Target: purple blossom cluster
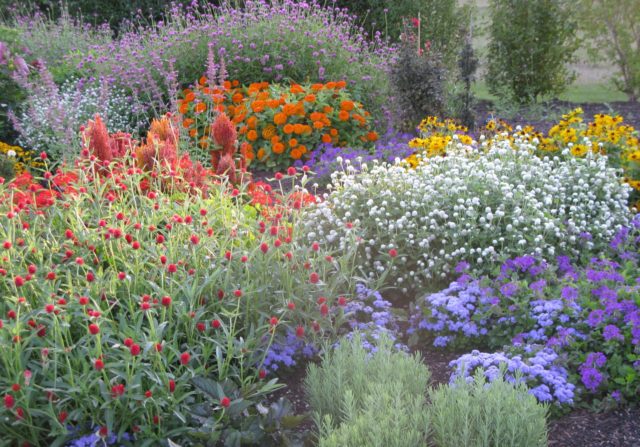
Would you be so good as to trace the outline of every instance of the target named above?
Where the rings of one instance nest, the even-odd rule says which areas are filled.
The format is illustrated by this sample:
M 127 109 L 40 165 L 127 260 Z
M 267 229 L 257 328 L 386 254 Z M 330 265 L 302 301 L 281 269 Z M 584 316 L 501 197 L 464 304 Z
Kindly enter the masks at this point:
M 72 440 L 67 444 L 67 447 L 92 447 L 115 446 L 123 445 L 118 442 L 118 436 L 114 433 L 110 433 L 105 437 L 100 437 L 98 427 L 95 427 L 92 433 Z M 128 433 L 123 433 L 121 436 L 120 442 L 129 443 L 135 441 L 134 437 Z M 77 431 L 77 428 L 69 426 L 70 430 Z
M 518 377 L 530 386 L 529 392 L 542 402 L 556 402 L 562 404 L 573 404 L 575 386 L 569 382 L 569 373 L 565 368 L 557 364 L 558 354 L 550 348 L 535 349 L 520 355 L 513 355 L 505 352 L 485 353 L 475 350 L 451 362 L 450 365 L 454 370 L 449 383 L 455 383 L 456 379 L 461 376 L 468 381 L 472 381 L 475 370 L 481 368 L 489 381 L 493 381 L 503 374 L 506 380 L 514 384 Z
M 483 367 L 489 378 L 497 374 L 497 363 L 506 363 L 510 372 L 515 366 L 522 367 L 528 384 L 533 385 L 532 393 L 541 400 L 553 400 L 562 404 L 570 401 L 568 390 L 562 381 L 563 377 L 593 396 L 607 394 L 616 400 L 637 399 L 634 391 L 640 384 L 640 282 L 640 216 L 636 216 L 628 227 L 622 229 L 615 237 L 606 256 L 589 259 L 585 265 L 561 255 L 552 263 L 529 256 L 519 257 L 505 261 L 496 277 L 474 278 L 464 273 L 469 267 L 466 263 L 455 270 L 463 275 L 443 291 L 430 294 L 418 301 L 410 320 L 412 332 L 426 331 L 436 335 L 434 345 L 443 346 L 456 342 L 461 345 L 472 339 L 475 346 L 480 343 L 505 352 L 481 354 L 476 351 L 453 362 L 460 370 L 453 375 L 469 372 L 459 368 L 463 362 L 470 369 Z M 530 365 L 540 365 L 552 373 L 542 373 L 539 366 L 531 370 Z
M 373 353 L 377 350 L 377 342 L 382 336 L 386 336 L 394 345 L 397 350 L 408 351 L 408 347 L 399 341 L 401 332 L 397 317 L 392 311 L 392 303 L 383 298 L 379 292 L 370 289 L 361 284 L 357 284 L 355 296 L 343 308 L 344 315 L 346 322 L 342 339 L 351 340 L 356 332 L 360 334 L 362 345 L 368 352 Z M 283 339 L 276 340 L 269 348 L 266 353 L 263 366 L 268 371 L 273 372 L 283 367 L 288 368 L 296 365 L 298 359 L 314 357 L 320 350 L 320 344 L 302 337 L 298 337 L 295 333 L 290 331 Z
M 252 0 L 243 2 L 243 8 L 235 8 L 230 1 L 221 6 L 199 9 L 196 5 L 184 9 L 176 4 L 168 13 L 166 21 L 134 27 L 108 44 L 93 45 L 77 64 L 77 69 L 92 76 L 103 77 L 114 84 L 131 90 L 135 97 L 150 101 L 159 109 L 166 109 L 178 85 L 192 84 L 206 72 L 209 51 L 224 66 L 229 78 L 246 84 L 263 81 L 279 82 L 284 80 L 318 82 L 345 80 L 363 95 L 356 97 L 372 110 L 379 110 L 371 104 L 381 105 L 383 100 L 380 89 L 386 89 L 386 74 L 395 57 L 395 49 L 384 42 L 379 34 L 370 39 L 347 10 L 323 5 L 316 1 L 300 2 L 290 0 Z
M 329 144 L 323 144 L 311 153 L 310 158 L 304 162 L 300 161 L 295 162 L 297 167 L 308 166 L 315 175 L 316 179 L 322 183 L 328 183 L 333 172 L 343 169 L 348 164 L 358 170 L 364 164 L 369 164 L 374 160 L 382 161 L 392 163 L 398 158 L 403 159 L 414 153 L 414 149 L 410 148 L 407 143 L 415 136 L 405 133 L 397 133 L 389 130 L 376 144 L 374 151 L 357 148 L 352 148 L 336 147 Z

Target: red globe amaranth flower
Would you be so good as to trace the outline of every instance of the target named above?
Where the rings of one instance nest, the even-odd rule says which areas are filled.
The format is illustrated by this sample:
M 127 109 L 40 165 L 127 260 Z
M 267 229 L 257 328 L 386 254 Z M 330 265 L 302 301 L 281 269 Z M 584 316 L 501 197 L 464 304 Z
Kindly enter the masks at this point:
M 309 281 L 313 284 L 315 284 L 319 282 L 319 276 L 317 273 L 313 272 L 314 273 L 311 273 L 309 277 Z
M 296 306 L 294 302 L 288 302 L 287 305 L 288 309 L 291 310 L 295 310 Z
M 276 326 L 278 323 L 278 318 L 276 317 L 271 317 L 270 320 L 270 325 L 272 326 Z
M 268 244 L 263 242 L 260 246 L 260 250 L 265 254 L 267 253 L 269 248 Z
M 196 325 L 197 330 L 200 332 L 204 332 L 206 330 L 206 326 L 205 323 L 201 322 L 198 322 Z
M 111 391 L 112 397 L 115 398 L 119 397 L 123 395 L 124 395 L 125 389 L 125 388 L 124 384 L 117 384 L 112 386 Z
M 140 355 L 141 349 L 139 345 L 134 343 L 134 344 L 131 345 L 130 350 L 131 355 L 136 356 Z
M 4 404 L 5 408 L 10 409 L 15 405 L 15 400 L 13 396 L 9 394 L 6 394 L 4 397 Z
M 145 397 L 147 398 L 151 398 L 152 396 L 152 392 L 151 390 L 147 390 L 145 393 Z
M 94 363 L 94 368 L 99 371 L 103 369 L 104 369 L 105 366 L 103 360 L 101 359 L 96 359 Z
M 193 234 L 190 238 L 190 242 L 194 245 L 197 245 L 199 242 L 199 237 L 197 235 Z
M 88 297 L 84 296 L 80 296 L 82 297 L 79 297 L 78 301 L 80 305 L 85 306 L 89 303 L 89 301 Z
M 327 304 L 322 304 L 320 308 L 320 311 L 322 316 L 326 316 L 327 315 L 329 311 L 329 306 L 328 308 Z
M 92 272 L 88 272 L 86 275 L 86 280 L 91 283 L 92 282 L 95 280 L 95 276 Z
M 18 384 L 17 383 L 13 384 L 11 388 L 12 388 L 12 391 L 17 392 L 19 392 L 21 388 L 22 387 Z
M 55 272 L 48 272 L 46 278 L 49 280 L 54 280 L 56 279 L 56 275 Z
M 154 415 L 152 419 L 153 420 L 153 424 L 158 425 L 160 422 L 160 417 L 158 415 Z
M 126 338 L 123 342 L 124 346 L 125 346 L 130 348 L 134 343 L 132 338 Z
M 167 268 L 167 270 L 169 273 L 173 273 L 177 272 L 177 268 L 176 264 L 169 264 Z
M 180 362 L 182 365 L 186 365 L 190 362 L 191 356 L 188 352 L 185 352 L 180 355 Z
M 304 337 L 305 331 L 305 330 L 303 326 L 297 326 L 296 331 L 296 335 L 299 339 L 300 338 Z
M 25 281 L 25 279 L 19 275 L 14 278 L 14 282 L 16 286 L 17 287 L 21 287 L 24 285 Z
M 172 394 L 175 390 L 175 386 L 176 388 L 175 381 L 172 379 L 170 379 L 169 382 L 169 390 Z
M 220 401 L 220 405 L 224 408 L 228 408 L 230 406 L 231 402 L 231 401 L 228 397 L 224 396 L 226 397 L 222 397 Z
M 221 322 L 218 320 L 216 319 L 211 321 L 211 327 L 215 329 L 217 329 L 221 326 Z
M 239 289 L 238 289 L 234 291 L 234 295 L 239 298 L 242 297 L 242 291 Z
M 259 372 L 259 377 L 260 379 L 264 379 L 267 375 L 267 374 L 266 370 L 262 369 Z
M 347 301 L 345 297 L 341 296 L 338 299 L 338 305 L 342 307 L 344 307 L 347 303 Z
M 62 425 L 65 422 L 68 416 L 68 413 L 65 411 L 61 411 L 58 415 L 57 419 Z
M 157 352 L 161 352 L 163 351 L 163 347 L 162 343 L 157 343 L 155 346 L 155 348 Z
M 170 306 L 172 302 L 172 298 L 168 296 L 163 296 L 161 300 L 161 302 L 162 306 L 167 307 L 169 307 Z
M 98 325 L 96 324 L 90 324 L 88 327 L 89 331 L 92 335 L 96 335 L 100 333 L 100 329 Z
M 389 254 L 391 258 L 393 258 L 397 257 L 398 253 L 397 250 L 392 248 L 392 249 L 389 250 Z
M 108 429 L 106 426 L 102 426 L 99 430 L 99 436 L 103 438 L 107 437 L 108 435 Z
M 21 407 L 17 407 L 19 408 L 16 408 L 16 415 L 17 419 L 22 420 L 24 417 L 24 411 Z

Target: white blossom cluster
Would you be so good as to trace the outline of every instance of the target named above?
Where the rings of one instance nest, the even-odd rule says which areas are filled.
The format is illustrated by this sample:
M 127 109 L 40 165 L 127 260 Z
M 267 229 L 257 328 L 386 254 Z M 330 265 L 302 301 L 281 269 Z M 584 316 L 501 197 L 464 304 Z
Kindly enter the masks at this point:
M 496 142 L 485 152 L 455 151 L 447 156 L 427 159 L 416 168 L 376 163 L 357 173 L 350 168 L 333 174 L 333 192 L 325 195 L 325 200 L 310 210 L 308 218 L 308 239 L 328 242 L 346 248 L 345 231 L 359 231 L 365 246 L 359 262 L 370 279 L 378 277 L 387 271 L 387 279 L 404 292 L 421 288 L 428 282 L 451 277 L 458 262 L 467 261 L 477 273 L 487 272 L 504 258 L 529 254 L 549 259 L 557 255 L 596 254 L 631 216 L 627 205 L 628 187 L 619 180 L 618 172 L 607 165 L 607 157 L 591 155 L 586 158 L 557 156 L 541 158 L 533 154 L 528 143 L 516 140 L 516 150 L 506 141 Z
M 20 134 L 18 141 L 20 145 L 38 152 L 45 151 L 51 158 L 58 160 L 75 156 L 79 151 L 80 138 L 79 133 L 80 127 L 97 114 L 103 118 L 110 132 L 124 131 L 132 127 L 132 111 L 131 100 L 125 92 L 108 88 L 106 84 L 96 83 L 86 85 L 74 80 L 69 80 L 59 87 L 53 86 L 42 94 L 30 96 L 27 101 L 27 107 L 18 117 L 17 127 Z

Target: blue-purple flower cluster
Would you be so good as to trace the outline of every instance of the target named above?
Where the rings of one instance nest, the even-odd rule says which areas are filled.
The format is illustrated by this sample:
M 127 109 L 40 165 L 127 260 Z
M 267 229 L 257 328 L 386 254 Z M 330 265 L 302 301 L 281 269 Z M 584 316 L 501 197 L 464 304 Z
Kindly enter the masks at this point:
M 629 226 L 620 230 L 613 239 L 605 256 L 581 262 L 561 255 L 552 263 L 529 256 L 516 257 L 503 263 L 499 274 L 493 277 L 474 278 L 464 273 L 470 265 L 465 263 L 456 269 L 462 276 L 447 288 L 437 293 L 430 294 L 418 301 L 410 320 L 412 332 L 426 331 L 435 335 L 434 346 L 444 346 L 453 343 L 463 345 L 471 341 L 474 346 L 483 345 L 503 351 L 491 354 L 475 352 L 464 356 L 452 363 L 458 369 L 454 375 L 466 374 L 481 366 L 490 379 L 498 372 L 500 363 L 506 364 L 509 372 L 520 370 L 528 384 L 533 384 L 532 393 L 541 400 L 568 404 L 573 398 L 573 387 L 567 381 L 581 387 L 584 396 L 637 400 L 640 383 L 640 216 L 636 216 Z
M 385 334 L 397 350 L 408 351 L 408 347 L 399 341 L 401 334 L 397 316 L 392 312 L 392 304 L 383 298 L 379 292 L 370 289 L 361 284 L 357 284 L 354 298 L 348 301 L 342 310 L 346 321 L 343 338 L 350 340 L 356 331 L 360 334 L 363 346 L 367 351 L 372 353 L 376 351 L 377 341 Z M 295 366 L 299 358 L 311 358 L 320 351 L 319 345 L 303 336 L 299 336 L 294 331 L 289 331 L 284 339 L 278 340 L 271 344 L 266 353 L 263 368 L 268 371 L 273 372 L 281 368 L 287 368 Z
M 116 446 L 121 446 L 121 442 L 127 443 L 134 442 L 135 438 L 128 433 L 123 433 L 119 442 L 118 437 L 114 432 L 109 433 L 104 437 L 100 436 L 98 427 L 95 427 L 90 434 L 74 439 L 65 445 L 68 447 L 93 447 Z M 69 427 L 73 430 L 78 430 L 74 427 Z
M 451 362 L 450 365 L 454 370 L 449 383 L 455 383 L 456 379 L 461 376 L 468 381 L 472 381 L 476 369 L 481 368 L 489 381 L 493 381 L 501 375 L 509 382 L 514 383 L 519 378 L 530 386 L 530 393 L 542 402 L 557 402 L 561 404 L 573 404 L 575 386 L 569 382 L 569 373 L 565 368 L 557 364 L 558 354 L 550 348 L 543 348 L 535 350 L 531 349 L 523 354 L 517 355 L 503 352 L 485 353 L 475 350 Z

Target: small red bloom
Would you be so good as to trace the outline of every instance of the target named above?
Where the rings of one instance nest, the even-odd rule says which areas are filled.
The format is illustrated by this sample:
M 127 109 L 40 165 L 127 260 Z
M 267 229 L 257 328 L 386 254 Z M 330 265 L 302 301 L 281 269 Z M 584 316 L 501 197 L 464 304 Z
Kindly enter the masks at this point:
M 84 296 L 81 296 L 79 299 L 79 304 L 83 306 L 85 306 L 87 305 L 89 301 L 88 297 Z
M 119 280 L 123 280 L 126 279 L 126 273 L 124 272 L 119 272 L 118 275 L 117 274 Z
M 338 305 L 342 307 L 346 305 L 347 301 L 345 297 L 341 296 L 338 299 Z
M 197 235 L 193 234 L 190 238 L 190 242 L 194 245 L 197 245 L 199 242 L 199 237 Z
M 231 401 L 228 397 L 224 396 L 226 397 L 221 398 L 220 403 L 221 406 L 225 408 L 227 408 L 230 406 L 231 402 Z
M 9 394 L 6 394 L 4 397 L 4 402 L 5 408 L 10 409 L 14 406 L 15 402 L 15 400 L 13 396 Z
M 266 370 L 262 369 L 259 372 L 259 377 L 260 379 L 264 379 L 265 378 L 267 374 Z
M 106 426 L 102 426 L 99 430 L 99 436 L 104 438 L 107 437 L 108 433 L 108 429 Z
M 280 180 L 282 180 L 283 176 L 283 174 L 279 172 L 278 172 L 276 173 L 275 174 L 275 179 L 279 181 Z
M 12 247 L 12 243 L 8 240 L 3 243 L 3 248 L 7 250 L 11 248 Z
M 319 282 L 319 275 L 316 273 L 314 272 L 310 274 L 309 279 L 312 284 L 315 284 Z
M 295 310 L 296 306 L 294 302 L 288 302 L 287 305 L 288 309 L 291 310 Z
M 52 313 L 54 311 L 55 307 L 53 304 L 47 304 L 45 307 L 45 311 L 48 313 Z
M 153 423 L 156 425 L 158 425 L 160 421 L 160 419 L 158 415 L 154 415 L 153 418 Z
M 95 276 L 92 272 L 88 272 L 86 275 L 86 280 L 89 282 L 93 282 L 95 280 Z
M 212 320 L 211 323 L 210 322 L 212 328 L 217 329 L 221 326 L 221 322 L 219 320 L 215 319 L 216 320 Z
M 234 295 L 239 298 L 242 296 L 242 291 L 239 289 L 238 289 L 234 291 Z
M 130 350 L 131 355 L 136 356 L 140 354 L 141 350 L 140 346 L 139 345 L 134 343 L 135 344 L 131 345 Z
M 14 278 L 14 282 L 16 286 L 16 287 L 20 287 L 24 285 L 25 281 L 25 279 L 19 275 Z
M 392 248 L 392 249 L 389 250 L 389 254 L 391 258 L 395 258 L 398 254 L 397 250 Z
M 32 275 L 36 273 L 37 272 L 37 268 L 34 264 L 30 264 L 28 267 L 28 273 Z
M 187 365 L 189 362 L 191 358 L 190 354 L 187 352 L 185 352 L 180 355 L 180 363 L 183 365 Z
M 162 306 L 167 307 L 169 307 L 170 306 L 172 302 L 172 298 L 168 296 L 163 296 L 161 300 L 161 302 Z
M 54 280 L 56 279 L 56 275 L 55 272 L 48 272 L 46 278 L 49 280 Z
M 263 242 L 260 246 L 260 250 L 264 253 L 266 254 L 269 248 L 268 244 Z
M 138 241 L 134 241 L 132 244 L 132 248 L 135 250 L 141 249 L 140 248 L 141 246 L 139 242 Z
M 276 317 L 271 317 L 270 321 L 270 325 L 272 326 L 276 326 L 278 323 L 278 318 Z
M 156 243 L 160 244 L 164 243 L 165 239 L 163 235 L 162 234 L 158 234 L 156 237 Z
M 19 392 L 21 388 L 21 386 L 19 384 L 15 383 L 11 387 L 14 392 Z
M 157 343 L 155 346 L 156 351 L 158 352 L 162 352 L 163 348 L 163 345 L 161 343 Z
M 102 359 L 96 359 L 94 363 L 94 368 L 99 371 L 103 369 L 105 365 Z
M 167 268 L 167 271 L 170 273 L 175 273 L 177 271 L 177 267 L 176 264 L 169 264 Z
M 62 424 L 65 422 L 68 416 L 68 413 L 64 411 L 61 411 L 58 415 L 58 421 Z
M 100 329 L 98 325 L 96 324 L 90 324 L 88 327 L 89 331 L 92 335 L 96 335 L 100 333 Z
M 329 306 L 328 308 L 327 304 L 322 304 L 320 308 L 320 311 L 322 316 L 326 316 L 327 315 L 329 311 Z
M 134 343 L 132 338 L 126 338 L 123 342 L 123 343 L 125 346 L 130 348 Z
M 152 392 L 151 390 L 147 390 L 145 393 L 145 397 L 147 398 L 151 398 L 152 396 Z
M 175 382 L 172 378 L 170 381 L 169 379 L 169 390 L 172 394 L 175 390 Z
M 204 332 L 206 330 L 206 326 L 205 323 L 202 322 L 198 322 L 196 325 L 198 331 L 200 332 Z

